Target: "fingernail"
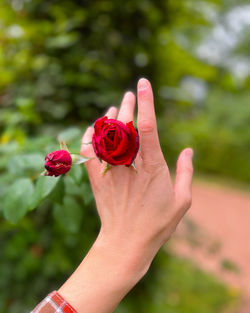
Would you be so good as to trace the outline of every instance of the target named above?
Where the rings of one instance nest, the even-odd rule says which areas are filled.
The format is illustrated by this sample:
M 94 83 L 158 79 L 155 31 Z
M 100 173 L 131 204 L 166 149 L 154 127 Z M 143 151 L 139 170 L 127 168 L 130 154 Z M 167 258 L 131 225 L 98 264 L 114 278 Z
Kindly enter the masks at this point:
M 189 157 L 193 158 L 193 153 L 194 155 L 193 150 L 192 148 L 187 148 L 185 151 L 185 155 Z
M 143 78 L 141 78 L 138 82 L 138 90 L 144 90 L 148 88 L 149 86 L 149 81 L 147 79 Z

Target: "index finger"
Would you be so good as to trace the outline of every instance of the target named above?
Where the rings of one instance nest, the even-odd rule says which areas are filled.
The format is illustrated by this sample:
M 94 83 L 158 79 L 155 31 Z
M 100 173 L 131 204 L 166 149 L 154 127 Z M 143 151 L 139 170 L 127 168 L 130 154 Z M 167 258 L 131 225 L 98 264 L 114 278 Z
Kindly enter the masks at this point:
M 138 81 L 137 91 L 138 103 L 138 116 L 137 123 L 139 132 L 141 148 L 141 155 L 144 162 L 149 164 L 156 163 L 160 163 L 164 161 L 164 158 L 161 149 L 158 136 L 156 119 L 154 105 L 153 93 L 150 82 L 147 79 L 143 78 Z

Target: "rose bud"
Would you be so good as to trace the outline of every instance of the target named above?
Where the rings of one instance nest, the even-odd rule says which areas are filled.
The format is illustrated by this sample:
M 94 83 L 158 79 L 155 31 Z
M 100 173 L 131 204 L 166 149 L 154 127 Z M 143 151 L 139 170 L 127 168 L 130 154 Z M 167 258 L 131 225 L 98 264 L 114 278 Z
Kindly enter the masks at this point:
M 138 134 L 133 125 L 133 122 L 126 123 L 126 125 L 120 121 L 113 119 L 108 119 L 106 116 L 101 118 L 97 119 L 94 125 L 94 132 L 92 140 L 93 147 L 96 154 L 98 158 L 105 161 L 109 164 L 114 165 L 123 165 L 130 166 L 134 160 L 136 156 L 139 149 L 139 138 Z
M 58 176 L 67 173 L 70 169 L 72 164 L 72 160 L 71 156 L 69 152 L 65 150 L 58 150 L 50 153 L 45 157 L 45 167 L 47 171 L 46 176 Z

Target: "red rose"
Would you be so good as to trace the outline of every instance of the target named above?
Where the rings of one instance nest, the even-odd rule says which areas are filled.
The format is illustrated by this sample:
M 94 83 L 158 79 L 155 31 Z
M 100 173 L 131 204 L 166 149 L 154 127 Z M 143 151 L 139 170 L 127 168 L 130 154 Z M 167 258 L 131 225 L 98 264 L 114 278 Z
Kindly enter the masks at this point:
M 97 119 L 94 125 L 94 129 L 95 131 L 92 140 L 93 147 L 97 157 L 103 160 L 112 165 L 123 165 L 130 166 L 134 160 L 137 154 L 139 147 L 139 137 L 133 125 L 133 122 L 126 123 L 126 125 L 120 121 L 113 119 L 108 119 L 106 116 L 101 118 Z
M 65 150 L 58 150 L 48 154 L 45 158 L 45 167 L 47 171 L 47 176 L 58 176 L 67 173 L 70 169 L 72 164 L 72 160 L 71 156 L 69 152 Z

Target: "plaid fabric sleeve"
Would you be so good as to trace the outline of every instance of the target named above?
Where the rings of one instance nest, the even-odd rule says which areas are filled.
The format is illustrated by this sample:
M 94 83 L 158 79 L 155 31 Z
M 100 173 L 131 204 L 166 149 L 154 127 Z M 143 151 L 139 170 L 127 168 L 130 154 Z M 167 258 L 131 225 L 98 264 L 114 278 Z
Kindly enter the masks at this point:
M 77 311 L 65 300 L 64 299 L 57 291 L 53 291 L 41 302 L 36 306 L 34 310 L 29 313 L 77 313 Z

